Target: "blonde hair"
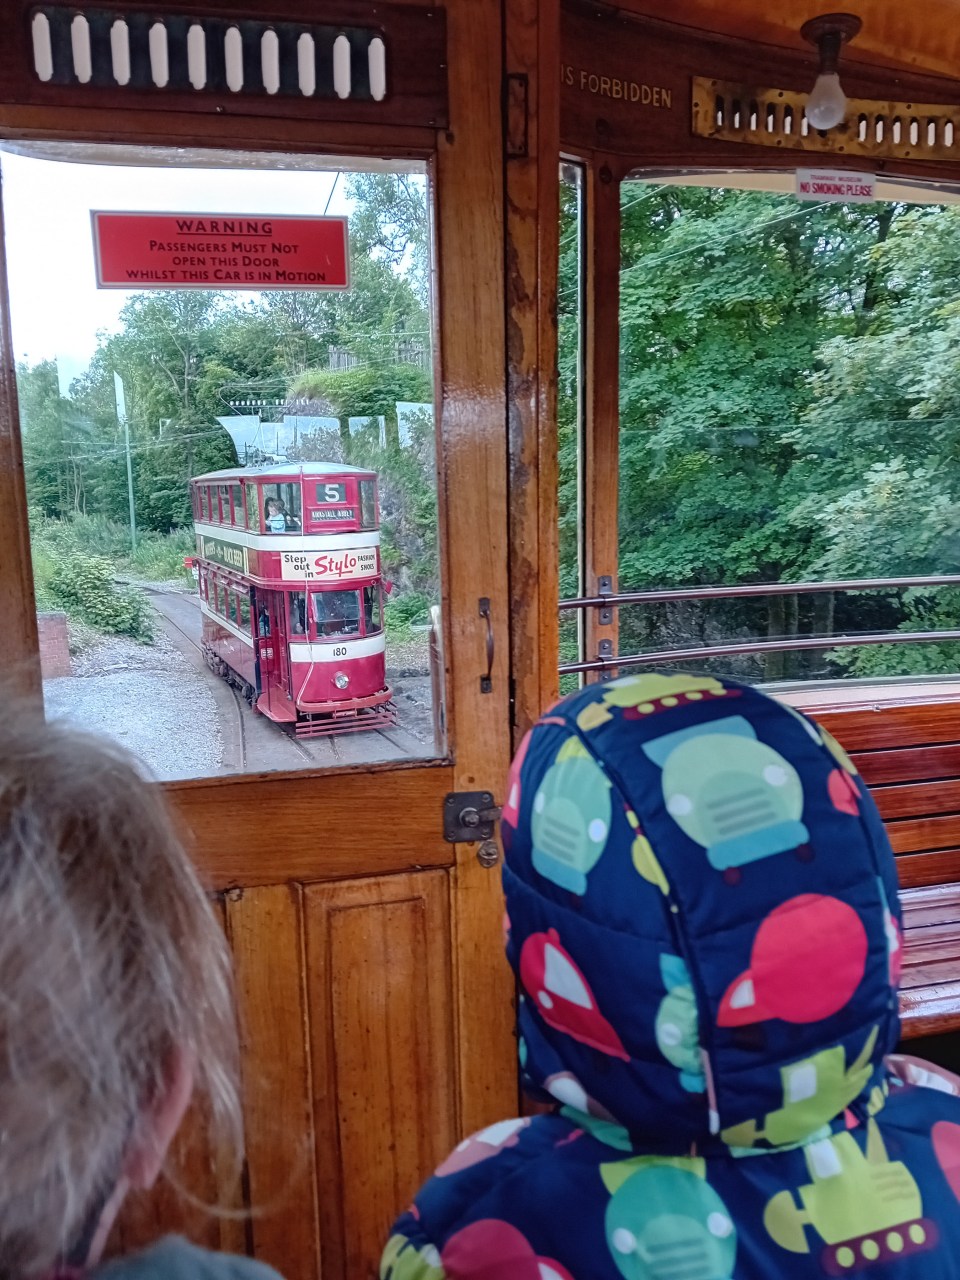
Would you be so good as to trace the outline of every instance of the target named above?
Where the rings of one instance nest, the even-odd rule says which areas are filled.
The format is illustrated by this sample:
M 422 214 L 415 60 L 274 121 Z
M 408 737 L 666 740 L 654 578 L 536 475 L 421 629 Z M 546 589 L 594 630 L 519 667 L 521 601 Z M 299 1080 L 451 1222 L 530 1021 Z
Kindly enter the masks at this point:
M 105 741 L 57 722 L 46 725 L 34 709 L 5 706 L 0 721 L 0 1260 L 0 1276 L 12 1280 L 47 1272 L 76 1241 L 118 1180 L 125 1151 L 150 1100 L 161 1095 L 175 1051 L 188 1053 L 217 1135 L 239 1155 L 241 1135 L 236 1032 L 228 951 L 217 922 L 158 788 L 147 784 L 127 754 Z

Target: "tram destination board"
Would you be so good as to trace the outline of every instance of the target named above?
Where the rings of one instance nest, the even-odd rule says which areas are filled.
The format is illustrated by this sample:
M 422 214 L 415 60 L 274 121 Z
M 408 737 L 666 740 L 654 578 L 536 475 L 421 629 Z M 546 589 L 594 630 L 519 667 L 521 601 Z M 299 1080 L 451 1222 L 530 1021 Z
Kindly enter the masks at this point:
M 148 289 L 186 288 L 264 290 L 303 289 L 347 290 L 350 286 L 347 218 L 224 214 L 214 215 L 91 211 L 97 286 L 101 288 Z

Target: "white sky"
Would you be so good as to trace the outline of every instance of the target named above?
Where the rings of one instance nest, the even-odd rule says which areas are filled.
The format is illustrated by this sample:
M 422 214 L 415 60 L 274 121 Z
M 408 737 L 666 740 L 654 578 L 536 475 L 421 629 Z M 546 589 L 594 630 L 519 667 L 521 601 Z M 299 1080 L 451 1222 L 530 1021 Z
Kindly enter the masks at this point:
M 323 214 L 336 175 L 330 171 L 163 168 L 66 163 L 1 153 L 0 164 L 14 356 L 32 363 L 49 358 L 57 360 L 62 391 L 86 368 L 95 349 L 98 330 L 117 330 L 120 310 L 133 291 L 96 288 L 90 216 L 91 209 L 222 214 Z M 327 210 L 332 215 L 350 214 L 341 176 Z

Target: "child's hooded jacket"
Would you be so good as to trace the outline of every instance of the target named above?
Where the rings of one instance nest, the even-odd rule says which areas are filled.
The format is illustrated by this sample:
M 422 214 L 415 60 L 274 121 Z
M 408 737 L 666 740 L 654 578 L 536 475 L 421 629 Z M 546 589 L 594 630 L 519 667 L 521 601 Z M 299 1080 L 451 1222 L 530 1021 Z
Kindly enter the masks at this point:
M 810 720 L 755 690 L 719 678 L 649 673 L 587 687 L 544 715 L 525 740 L 511 771 L 503 817 L 508 954 L 520 982 L 519 1053 L 527 1089 L 557 1106 L 553 1114 L 506 1121 L 466 1140 L 450 1155 L 393 1230 L 380 1271 L 385 1280 L 751 1280 L 861 1275 L 868 1280 L 960 1277 L 960 1104 L 951 1078 L 932 1069 L 895 1072 L 885 1060 L 898 1041 L 897 986 L 902 944 L 894 858 L 874 803 L 843 748 Z

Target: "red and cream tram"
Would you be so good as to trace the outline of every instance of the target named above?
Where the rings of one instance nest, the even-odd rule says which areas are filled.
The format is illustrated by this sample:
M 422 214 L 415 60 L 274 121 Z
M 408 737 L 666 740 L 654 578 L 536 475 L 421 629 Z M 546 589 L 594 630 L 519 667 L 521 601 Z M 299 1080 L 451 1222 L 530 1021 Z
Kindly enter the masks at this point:
M 333 463 L 296 464 L 222 470 L 198 476 L 190 482 L 196 534 L 204 655 L 211 668 L 241 690 L 257 711 L 305 736 L 379 728 L 395 722 L 395 711 L 386 681 L 376 473 Z

